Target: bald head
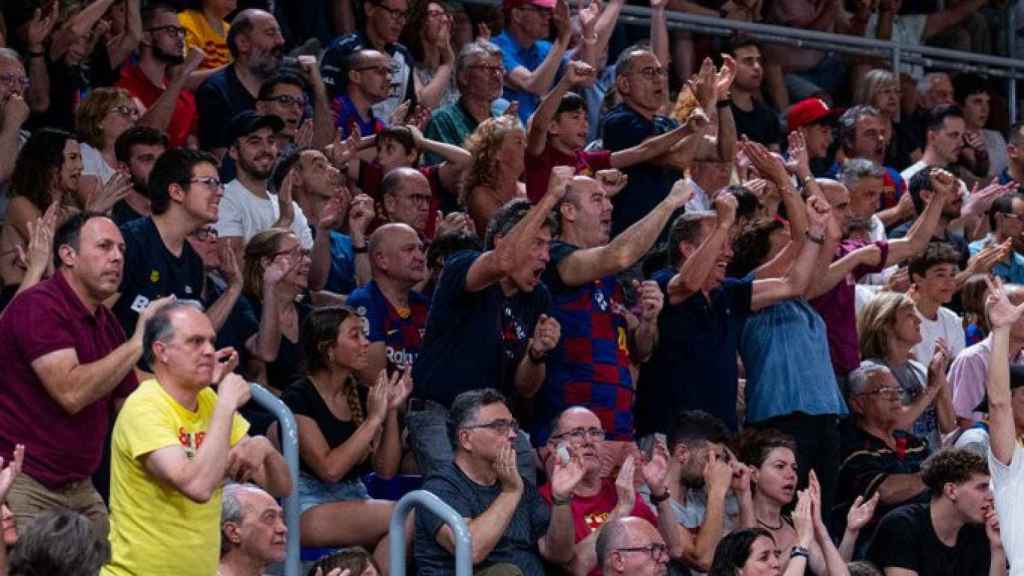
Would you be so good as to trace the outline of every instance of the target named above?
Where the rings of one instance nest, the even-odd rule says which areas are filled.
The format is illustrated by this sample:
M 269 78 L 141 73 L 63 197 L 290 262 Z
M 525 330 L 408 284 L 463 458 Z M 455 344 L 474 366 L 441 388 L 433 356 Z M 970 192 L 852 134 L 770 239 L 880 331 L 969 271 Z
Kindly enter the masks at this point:
M 627 567 L 640 568 L 636 561 L 653 561 L 648 553 L 645 557 L 633 558 L 628 563 L 622 555 L 625 548 L 642 548 L 653 544 L 664 546 L 664 541 L 654 526 L 644 519 L 632 516 L 628 516 L 607 522 L 600 530 L 595 547 L 599 565 L 605 575 L 626 573 Z M 611 558 L 617 553 L 621 555 L 616 559 Z M 638 551 L 634 554 L 643 554 Z M 668 559 L 663 557 L 663 562 Z
M 432 197 L 432 193 L 429 181 L 419 170 L 409 167 L 400 167 L 393 169 L 386 174 L 381 183 L 380 190 L 384 208 L 388 218 L 392 222 L 399 222 L 411 225 L 418 233 L 424 233 L 427 225 Z
M 423 245 L 416 230 L 405 223 L 393 222 L 377 228 L 371 235 L 368 241 L 368 251 L 372 269 L 373 279 L 379 284 L 385 283 L 396 285 L 401 289 L 408 290 L 426 277 L 427 271 Z
M 410 237 L 417 238 L 416 231 L 409 225 L 402 223 L 388 223 L 377 228 L 369 237 L 367 245 L 372 264 L 375 256 L 392 250 Z

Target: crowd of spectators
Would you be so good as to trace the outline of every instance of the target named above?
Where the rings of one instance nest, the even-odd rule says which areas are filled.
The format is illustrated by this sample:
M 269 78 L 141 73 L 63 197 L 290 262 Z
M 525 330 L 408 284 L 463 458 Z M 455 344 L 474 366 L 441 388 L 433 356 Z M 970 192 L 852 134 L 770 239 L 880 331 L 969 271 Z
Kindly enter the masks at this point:
M 867 56 L 668 30 L 667 10 L 991 54 L 1008 34 L 997 0 L 769 0 L 647 0 L 649 27 L 620 22 L 625 0 L 505 0 L 493 7 L 442 0 L 5 0 L 0 8 L 0 440 L 0 575 L 258 576 L 279 569 L 289 536 L 301 539 L 310 576 L 388 575 L 394 499 L 413 486 L 432 492 L 467 521 L 474 573 L 488 576 L 702 574 L 721 576 L 1024 574 L 1024 219 L 1024 124 L 1006 125 L 1010 103 L 989 78 L 908 64 L 894 70 Z M 434 515 L 416 512 L 403 526 L 409 567 L 422 576 L 454 575 L 455 531 Z M 253 398 L 252 382 L 279 397 L 298 423 L 299 468 L 288 470 L 275 416 Z M 296 494 L 300 523 L 286 525 L 281 499 Z

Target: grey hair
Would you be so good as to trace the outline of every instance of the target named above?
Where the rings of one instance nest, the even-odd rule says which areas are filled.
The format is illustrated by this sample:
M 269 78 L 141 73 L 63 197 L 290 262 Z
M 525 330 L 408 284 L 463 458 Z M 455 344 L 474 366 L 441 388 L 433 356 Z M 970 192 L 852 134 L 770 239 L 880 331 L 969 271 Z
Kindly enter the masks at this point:
M 717 217 L 717 212 L 708 210 L 695 210 L 685 212 L 676 218 L 671 224 L 668 236 L 668 245 L 670 266 L 676 267 L 681 261 L 682 257 L 678 250 L 680 242 L 694 243 L 700 230 L 703 221 Z
M 653 53 L 650 43 L 645 42 L 640 42 L 626 48 L 618 57 L 615 64 L 615 76 L 628 74 L 631 70 L 633 62 L 636 58 L 646 53 Z
M 934 81 L 940 77 L 944 77 L 951 82 L 951 80 L 948 73 L 944 72 L 931 72 L 924 75 L 917 83 L 916 88 L 919 95 L 924 96 L 931 87 Z
M 460 77 L 463 71 L 476 62 L 481 59 L 497 56 L 501 57 L 501 49 L 493 43 L 487 40 L 478 39 L 463 46 L 456 58 L 455 64 L 456 80 Z
M 883 178 L 885 174 L 884 168 L 877 163 L 871 160 L 863 158 L 853 158 L 847 160 L 843 163 L 840 175 L 840 179 L 842 183 L 848 190 L 852 190 L 859 182 L 865 178 Z
M 155 356 L 152 345 L 156 342 L 165 342 L 174 337 L 174 331 L 171 319 L 171 314 L 178 309 L 189 307 L 204 313 L 204 306 L 196 300 L 180 299 L 163 306 L 150 317 L 145 324 L 143 336 L 143 360 L 151 369 L 155 361 Z
M 20 526 L 18 540 L 9 557 L 9 574 L 21 576 L 96 576 L 110 557 L 110 548 L 106 538 L 97 537 L 88 519 L 79 513 L 64 509 L 58 509 L 43 513 L 26 526 Z
M 17 63 L 22 64 L 22 59 L 18 52 L 10 48 L 0 47 L 0 60 L 6 59 Z
M 861 118 L 868 117 L 880 118 L 881 114 L 878 109 L 870 105 L 857 105 L 850 108 L 840 116 L 838 121 L 839 129 L 840 143 L 845 150 L 851 150 L 856 136 L 856 127 L 857 123 Z
M 851 396 L 863 393 L 870 385 L 873 379 L 879 375 L 891 373 L 891 370 L 883 364 L 872 360 L 863 360 L 858 367 L 851 372 L 848 377 L 848 394 Z
M 616 519 L 608 522 L 601 527 L 595 545 L 595 550 L 599 567 L 603 569 L 608 557 L 616 550 L 629 541 L 629 530 L 624 517 Z
M 224 526 L 228 523 L 240 524 L 245 516 L 243 504 L 239 496 L 242 492 L 256 490 L 263 490 L 258 486 L 251 483 L 238 483 L 230 482 L 224 485 L 221 502 L 221 518 L 220 522 L 221 532 L 220 555 L 222 558 L 231 548 L 231 544 L 223 533 Z

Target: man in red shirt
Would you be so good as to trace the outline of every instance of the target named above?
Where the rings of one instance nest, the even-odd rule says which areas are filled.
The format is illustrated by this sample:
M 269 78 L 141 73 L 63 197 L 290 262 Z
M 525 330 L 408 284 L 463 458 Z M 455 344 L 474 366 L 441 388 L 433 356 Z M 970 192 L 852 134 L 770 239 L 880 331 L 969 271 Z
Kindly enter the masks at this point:
M 560 165 L 573 166 L 578 175 L 594 176 L 600 170 L 624 168 L 648 161 L 664 154 L 693 130 L 695 125 L 688 123 L 625 150 L 586 152 L 583 148 L 587 141 L 588 125 L 585 103 L 582 97 L 569 91 L 570 87 L 592 84 L 595 79 L 595 70 L 586 63 L 574 61 L 569 63 L 560 81 L 542 99 L 529 124 L 525 167 L 528 199 L 535 204 L 546 190 L 552 167 Z M 701 115 L 706 123 L 706 116 Z
M 187 76 L 201 64 L 205 55 L 196 48 L 191 49 L 187 58 L 183 57 L 185 29 L 180 26 L 175 9 L 167 4 L 156 3 L 148 6 L 142 14 L 144 34 L 140 45 L 138 63 L 125 65 L 121 71 L 121 76 L 116 85 L 127 90 L 147 107 L 147 113 L 139 120 L 141 124 L 167 133 L 172 147 L 186 146 L 196 133 L 198 114 L 194 95 L 186 87 Z M 168 68 L 183 65 L 174 76 L 169 76 Z
M 557 458 L 580 455 L 585 470 L 583 477 L 576 486 L 569 501 L 575 529 L 575 550 L 570 566 L 573 574 L 587 573 L 591 576 L 601 575 L 595 546 L 601 526 L 615 519 L 634 516 L 644 519 L 658 527 L 658 518 L 642 498 L 637 498 L 634 478 L 637 466 L 632 455 L 628 457 L 620 469 L 616 480 L 601 477 L 601 451 L 604 447 L 605 432 L 598 417 L 588 409 L 576 406 L 565 410 L 558 418 L 548 442 L 547 470 L 551 470 Z M 655 447 L 652 457 L 640 466 L 640 476 L 651 490 L 652 500 L 662 504 L 670 501 L 666 483 L 668 466 L 668 452 L 663 443 Z M 541 496 L 550 504 L 555 504 L 549 483 L 539 489 Z M 667 541 L 678 536 L 675 529 L 663 535 Z

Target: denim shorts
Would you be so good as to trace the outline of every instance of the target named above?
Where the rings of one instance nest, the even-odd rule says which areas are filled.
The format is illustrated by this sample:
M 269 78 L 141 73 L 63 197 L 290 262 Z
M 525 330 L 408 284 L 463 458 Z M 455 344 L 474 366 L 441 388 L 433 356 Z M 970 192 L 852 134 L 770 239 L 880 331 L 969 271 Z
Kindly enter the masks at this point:
M 325 483 L 305 473 L 300 473 L 298 481 L 298 494 L 300 506 L 300 514 L 316 506 L 335 502 L 369 500 L 370 496 L 362 480 L 357 478 L 343 480 L 336 483 Z

